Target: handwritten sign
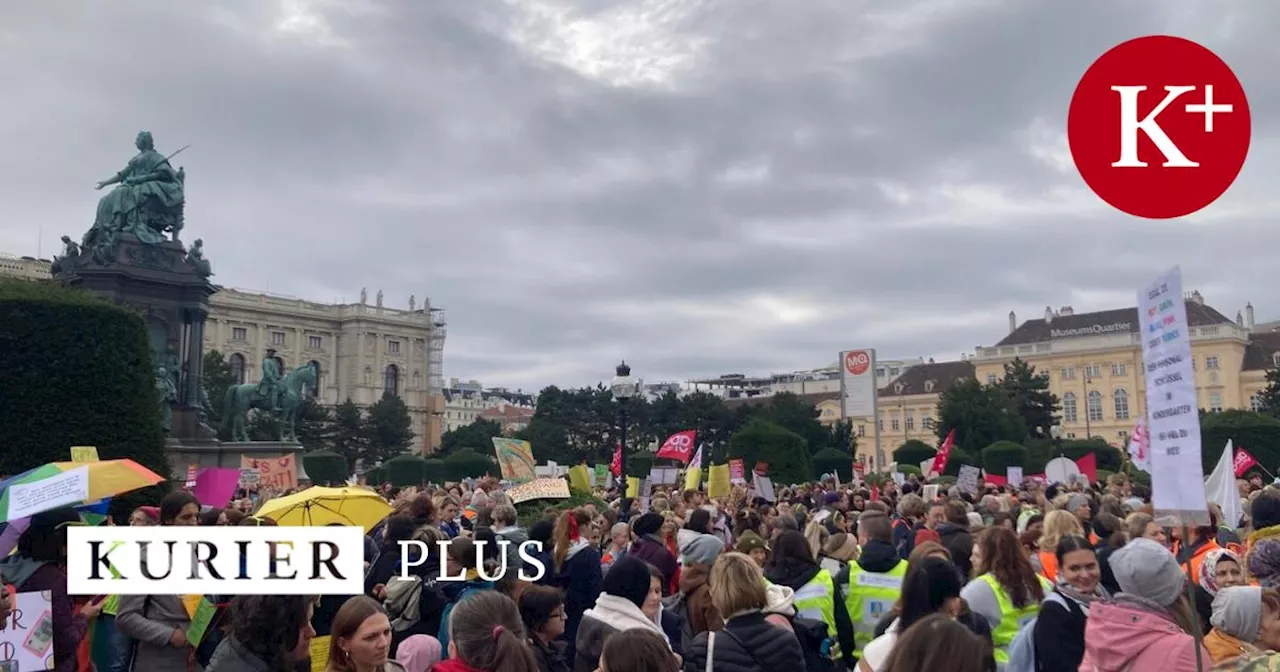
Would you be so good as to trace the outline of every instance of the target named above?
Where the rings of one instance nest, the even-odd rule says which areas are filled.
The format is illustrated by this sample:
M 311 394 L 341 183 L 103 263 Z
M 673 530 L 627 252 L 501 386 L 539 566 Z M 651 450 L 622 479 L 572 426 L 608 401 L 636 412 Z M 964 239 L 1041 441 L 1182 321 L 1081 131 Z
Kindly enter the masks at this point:
M 291 454 L 277 457 L 263 458 L 251 458 L 247 456 L 242 456 L 241 469 L 257 469 L 259 476 L 259 487 L 269 487 L 279 491 L 283 491 L 298 487 L 296 457 Z
M 531 444 L 525 441 L 499 437 L 493 437 L 492 441 L 503 479 L 517 483 L 531 481 L 537 478 Z
M 541 499 L 566 499 L 570 497 L 569 484 L 562 478 L 541 478 L 511 488 L 506 492 L 514 505 L 527 501 Z
M 17 593 L 6 629 L 0 632 L 0 669 L 18 671 L 53 669 L 53 620 L 51 608 L 51 592 L 44 591 Z
M 100 458 L 96 446 L 74 446 L 70 448 L 71 461 L 77 463 L 87 463 L 98 462 Z
M 331 648 L 331 635 L 313 637 L 309 645 L 310 663 L 310 668 L 312 672 L 324 672 L 328 667 Z
M 257 469 L 251 468 L 242 468 L 241 470 L 239 482 L 241 486 L 256 485 L 260 479 L 260 473 Z
M 980 468 L 970 465 L 963 465 L 960 470 L 957 480 L 957 485 L 961 491 L 971 494 L 976 494 L 978 491 L 978 482 L 980 475 Z
M 79 467 L 63 473 L 31 483 L 16 484 L 9 487 L 9 505 L 7 513 L 7 520 L 15 520 L 60 507 L 80 503 L 88 499 L 88 484 L 89 476 L 87 467 Z

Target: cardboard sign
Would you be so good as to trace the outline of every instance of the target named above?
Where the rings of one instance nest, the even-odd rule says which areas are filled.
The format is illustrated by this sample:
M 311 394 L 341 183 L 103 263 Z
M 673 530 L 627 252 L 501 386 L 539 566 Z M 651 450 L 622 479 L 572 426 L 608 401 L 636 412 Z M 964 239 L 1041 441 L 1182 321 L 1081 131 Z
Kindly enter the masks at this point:
M 282 456 L 266 458 L 251 458 L 247 456 L 242 456 L 241 469 L 249 468 L 256 469 L 259 474 L 259 485 L 272 488 L 280 492 L 298 487 L 296 456 L 291 454 Z
M 508 489 L 507 494 L 514 505 L 527 501 L 539 499 L 566 499 L 570 497 L 569 484 L 562 478 L 541 478 Z

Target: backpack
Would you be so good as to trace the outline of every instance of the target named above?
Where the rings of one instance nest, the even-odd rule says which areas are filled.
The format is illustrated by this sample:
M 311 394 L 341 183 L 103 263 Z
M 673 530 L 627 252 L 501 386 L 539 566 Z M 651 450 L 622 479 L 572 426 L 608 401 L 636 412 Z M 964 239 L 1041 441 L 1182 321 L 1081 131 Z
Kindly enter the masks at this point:
M 905 528 L 906 532 L 901 535 L 895 545 L 895 549 L 901 559 L 907 559 L 914 547 L 915 539 L 915 532 L 911 524 L 908 520 L 902 518 L 898 518 L 893 521 L 894 536 L 898 536 L 898 530 Z
M 798 617 L 792 617 L 791 623 L 804 655 L 806 672 L 836 672 L 837 666 L 836 661 L 831 658 L 830 652 L 834 641 L 833 636 L 829 635 L 827 624 L 821 620 Z
M 406 579 L 394 574 L 385 586 L 386 594 L 384 604 L 394 632 L 402 632 L 410 629 L 419 623 L 421 619 L 421 603 L 424 586 L 424 579 L 419 576 L 411 576 Z
M 486 589 L 486 588 L 475 586 L 465 588 L 461 591 L 456 599 L 448 603 L 443 609 L 440 626 L 436 639 L 440 642 L 442 651 L 448 651 L 449 633 L 449 622 L 452 611 L 457 604 L 473 593 Z
M 1034 631 L 1039 616 L 1028 621 L 1018 632 L 1007 648 L 1009 660 L 1004 669 L 1005 672 L 1037 672 L 1037 656 L 1034 641 Z M 1079 606 L 1056 591 L 1048 594 L 1042 603 L 1042 608 L 1045 603 L 1052 601 L 1063 606 L 1073 613 L 1080 612 Z

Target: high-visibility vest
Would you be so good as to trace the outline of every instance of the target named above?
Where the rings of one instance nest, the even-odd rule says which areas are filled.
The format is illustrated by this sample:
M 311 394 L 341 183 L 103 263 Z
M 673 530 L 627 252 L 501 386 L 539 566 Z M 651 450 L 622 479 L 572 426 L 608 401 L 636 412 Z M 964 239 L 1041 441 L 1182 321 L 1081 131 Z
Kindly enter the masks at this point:
M 903 578 L 907 572 L 908 562 L 900 559 L 896 566 L 885 572 L 870 572 L 853 563 L 851 567 L 850 579 L 845 599 L 848 613 L 854 629 L 855 649 L 855 656 L 861 658 L 863 648 L 874 639 L 875 628 L 883 615 L 890 612 L 900 597 Z
M 818 573 L 795 593 L 793 602 L 797 617 L 822 621 L 827 625 L 828 635 L 832 643 L 830 655 L 833 660 L 840 657 L 835 619 L 834 581 L 828 570 L 820 569 Z
M 992 628 L 992 639 L 994 647 L 994 656 L 997 663 L 1002 666 L 1008 663 L 1009 658 L 1007 649 L 1022 627 L 1026 625 L 1037 616 L 1040 609 L 1040 602 L 1034 599 L 1026 606 L 1020 609 L 1015 607 L 1008 593 L 995 576 L 989 573 L 977 578 L 989 586 L 995 595 L 1001 614 L 1000 622 Z M 1046 594 L 1052 589 L 1052 585 L 1045 578 L 1037 576 Z

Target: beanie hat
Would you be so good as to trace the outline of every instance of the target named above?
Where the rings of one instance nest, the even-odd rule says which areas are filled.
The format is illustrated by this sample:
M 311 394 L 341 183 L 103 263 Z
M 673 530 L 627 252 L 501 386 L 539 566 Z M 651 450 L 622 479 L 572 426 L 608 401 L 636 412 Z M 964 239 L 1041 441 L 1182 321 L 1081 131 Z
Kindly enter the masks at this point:
M 1280 539 L 1268 537 L 1256 540 L 1247 555 L 1247 568 L 1249 575 L 1265 588 L 1275 588 L 1280 587 Z
M 835 492 L 827 492 L 823 497 L 823 505 L 829 505 L 836 504 L 840 501 L 841 497 L 839 493 Z
M 660 531 L 665 520 L 661 514 L 649 512 L 638 517 L 633 524 L 633 531 L 637 536 L 641 536 L 655 534 Z
M 718 537 L 708 534 L 701 534 L 689 542 L 681 549 L 685 564 L 712 564 L 724 549 L 724 544 Z
M 748 530 L 739 536 L 735 546 L 735 550 L 740 553 L 748 554 L 753 550 L 758 548 L 768 551 L 769 547 L 763 538 L 754 531 Z
M 615 562 L 604 576 L 602 583 L 602 589 L 604 593 L 629 600 L 638 607 L 642 606 L 648 594 L 650 586 L 650 578 L 649 565 L 645 562 L 632 556 L 628 555 Z
M 1078 509 L 1089 504 L 1089 499 L 1086 495 L 1077 493 L 1070 496 L 1067 501 L 1066 509 L 1073 513 Z
M 1258 639 L 1263 609 L 1261 595 L 1262 588 L 1254 586 L 1238 586 L 1221 589 L 1213 600 L 1211 622 L 1213 627 L 1239 639 L 1244 642 L 1252 642 Z
M 1149 539 L 1138 538 L 1112 553 L 1110 560 L 1112 571 L 1122 592 L 1155 601 L 1162 606 L 1172 606 L 1184 592 L 1185 577 L 1173 555 L 1166 548 Z

